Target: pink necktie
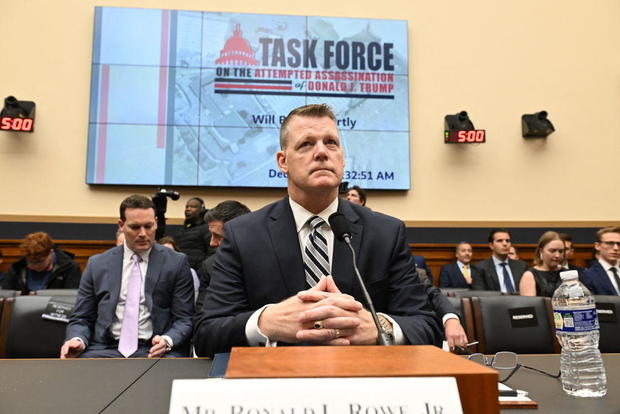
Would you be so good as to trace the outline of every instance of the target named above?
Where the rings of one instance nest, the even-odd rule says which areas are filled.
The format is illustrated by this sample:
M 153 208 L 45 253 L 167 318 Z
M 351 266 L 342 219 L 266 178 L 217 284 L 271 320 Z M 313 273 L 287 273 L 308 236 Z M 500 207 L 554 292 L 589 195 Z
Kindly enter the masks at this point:
M 121 354 L 127 358 L 137 350 L 138 346 L 138 326 L 139 308 L 141 293 L 141 273 L 139 265 L 141 258 L 136 254 L 131 256 L 134 263 L 131 270 L 128 283 L 123 318 L 121 322 L 121 331 L 118 349 Z

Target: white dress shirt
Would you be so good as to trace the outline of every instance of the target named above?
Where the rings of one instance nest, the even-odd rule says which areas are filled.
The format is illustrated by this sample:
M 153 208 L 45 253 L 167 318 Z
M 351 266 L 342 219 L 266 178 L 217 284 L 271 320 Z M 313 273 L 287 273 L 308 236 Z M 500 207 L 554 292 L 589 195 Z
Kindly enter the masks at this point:
M 121 329 L 124 312 L 129 280 L 134 263 L 132 257 L 135 253 L 124 244 L 123 254 L 121 286 L 118 301 L 115 312 L 115 316 L 110 326 L 110 331 L 113 338 L 117 340 L 120 338 Z M 142 253 L 137 253 L 141 259 L 139 264 L 141 275 L 140 297 L 138 327 L 138 338 L 141 340 L 147 340 L 151 338 L 153 333 L 152 323 L 150 317 L 150 313 L 146 304 L 145 291 L 145 277 L 148 267 L 150 253 L 152 248 Z
M 498 276 L 498 280 L 500 285 L 500 289 L 502 293 L 507 293 L 507 289 L 504 280 L 503 272 L 504 266 L 500 265 L 503 263 L 507 263 L 505 267 L 510 277 L 513 287 L 514 291 L 517 292 L 519 287 L 515 285 L 514 277 L 513 276 L 509 265 L 509 261 L 508 257 L 504 262 L 501 261 L 493 255 L 492 259 L 496 269 L 496 272 Z

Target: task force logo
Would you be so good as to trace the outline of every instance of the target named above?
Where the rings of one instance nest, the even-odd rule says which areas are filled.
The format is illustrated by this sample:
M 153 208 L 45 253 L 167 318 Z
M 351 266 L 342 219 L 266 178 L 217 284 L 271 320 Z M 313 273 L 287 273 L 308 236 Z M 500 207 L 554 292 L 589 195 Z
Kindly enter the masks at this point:
M 232 36 L 228 38 L 216 61 L 216 75 L 213 92 L 220 94 L 277 95 L 388 99 L 394 99 L 394 55 L 392 43 L 351 41 L 261 37 L 255 49 L 243 35 L 240 24 L 235 24 Z

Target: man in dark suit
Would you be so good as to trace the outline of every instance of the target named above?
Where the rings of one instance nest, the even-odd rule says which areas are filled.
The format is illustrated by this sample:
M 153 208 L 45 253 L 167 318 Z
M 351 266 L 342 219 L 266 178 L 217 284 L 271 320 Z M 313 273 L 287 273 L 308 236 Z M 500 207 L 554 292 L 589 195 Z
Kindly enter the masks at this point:
M 219 247 L 224 236 L 224 224 L 232 219 L 251 212 L 249 208 L 243 204 L 235 200 L 227 200 L 220 203 L 206 213 L 205 218 L 211 235 L 210 246 L 215 249 Z M 215 260 L 215 255 L 210 255 L 201 264 L 197 270 L 200 283 L 198 295 L 196 303 L 196 313 L 200 314 L 204 300 L 204 296 L 207 288 L 210 283 L 211 275 L 212 274 Z
M 620 227 L 606 227 L 598 231 L 596 236 L 597 240 L 594 246 L 599 255 L 599 259 L 579 276 L 581 281 L 594 295 L 619 295 L 620 289 L 620 267 L 617 265 L 620 258 Z
M 353 245 L 361 272 L 385 330 L 400 344 L 440 344 L 441 330 L 428 303 L 425 288 L 418 278 L 403 223 L 398 220 L 338 198 L 338 188 L 344 172 L 344 156 L 333 112 L 327 105 L 308 105 L 292 111 L 283 122 L 280 131 L 280 149 L 276 157 L 280 170 L 287 175 L 289 196 L 254 212 L 229 221 L 225 226 L 225 237 L 218 249 L 212 279 L 206 294 L 202 314 L 198 316 L 194 331 L 195 352 L 201 357 L 228 351 L 234 346 L 272 346 L 279 343 L 306 343 L 326 345 L 377 344 L 378 333 L 370 313 L 360 304 L 364 301 L 353 270 L 351 253 L 343 242 L 335 239 L 328 222 L 330 214 L 341 212 L 350 223 Z
M 492 252 L 492 256 L 480 262 L 475 265 L 480 272 L 479 276 L 473 278 L 472 284 L 472 288 L 476 290 L 495 290 L 510 294 L 518 292 L 520 280 L 527 267 L 525 262 L 508 258 L 508 255 L 511 244 L 511 236 L 509 231 L 505 229 L 494 229 L 490 232 L 489 239 L 489 246 Z
M 471 266 L 471 261 L 473 254 L 473 250 L 470 243 L 463 241 L 457 244 L 455 254 L 457 261 L 453 263 L 445 264 L 440 270 L 440 286 L 447 288 L 471 288 L 472 282 L 474 277 L 479 277 L 479 270 L 475 267 Z
M 573 241 L 572 236 L 566 233 L 559 233 L 560 238 L 564 241 L 565 247 L 565 255 L 564 260 L 561 266 L 562 270 L 577 270 L 581 274 L 585 269 L 581 267 L 574 265 L 568 262 L 573 258 L 574 252 Z
M 132 195 L 121 202 L 119 226 L 125 236 L 124 244 L 90 258 L 80 284 L 77 300 L 66 331 L 66 341 L 61 349 L 61 358 L 74 357 L 142 357 L 187 356 L 191 336 L 194 293 L 192 278 L 186 255 L 154 243 L 157 225 L 154 205 L 150 199 L 139 195 Z

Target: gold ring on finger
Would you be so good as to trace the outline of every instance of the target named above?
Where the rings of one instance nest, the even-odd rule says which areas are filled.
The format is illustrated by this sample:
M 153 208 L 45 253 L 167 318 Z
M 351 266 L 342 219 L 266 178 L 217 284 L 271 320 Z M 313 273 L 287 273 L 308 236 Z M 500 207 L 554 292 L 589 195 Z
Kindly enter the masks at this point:
M 315 329 L 323 329 L 323 321 L 319 320 L 315 321 L 314 320 L 313 327 Z

